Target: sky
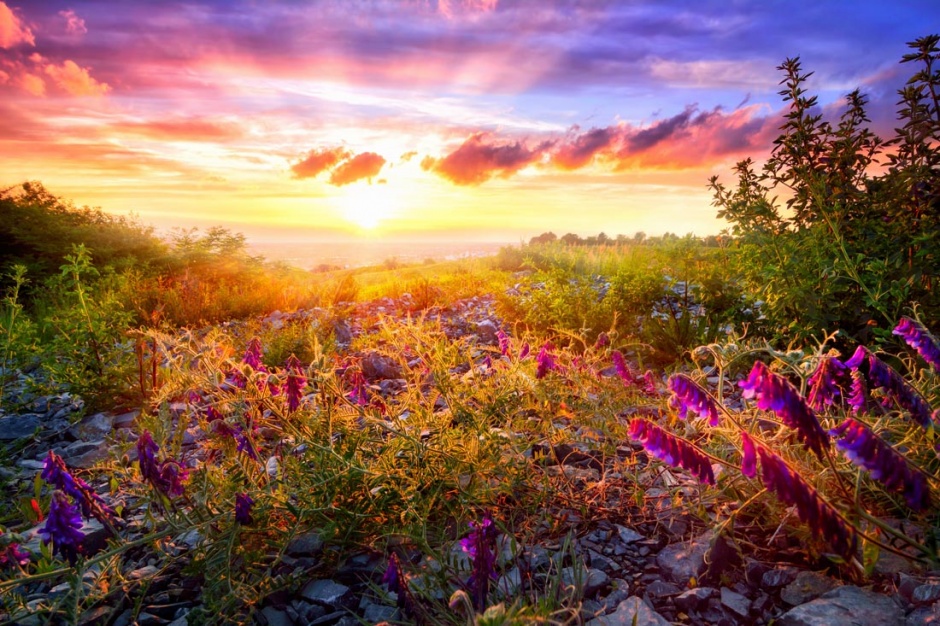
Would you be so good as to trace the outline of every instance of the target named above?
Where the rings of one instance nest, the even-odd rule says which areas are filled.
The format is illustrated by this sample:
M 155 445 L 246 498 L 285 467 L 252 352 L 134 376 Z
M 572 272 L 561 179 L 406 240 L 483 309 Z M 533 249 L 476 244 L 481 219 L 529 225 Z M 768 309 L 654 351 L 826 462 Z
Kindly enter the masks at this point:
M 732 185 L 731 167 L 746 157 L 765 160 L 782 121 L 778 64 L 799 56 L 824 114 L 836 117 L 845 94 L 858 87 L 869 96 L 873 129 L 889 136 L 895 120 L 897 92 L 912 72 L 898 62 L 912 39 L 940 31 L 940 12 L 934 0 L 904 2 L 858 1 L 672 1 L 416 0 L 149 2 L 0 0 L 0 189 L 35 179 L 62 197 L 120 215 L 132 213 L 159 230 L 222 225 L 259 242 L 346 239 L 519 241 L 546 231 L 562 234 L 718 234 L 726 225 L 717 219 L 706 182 L 713 175 Z

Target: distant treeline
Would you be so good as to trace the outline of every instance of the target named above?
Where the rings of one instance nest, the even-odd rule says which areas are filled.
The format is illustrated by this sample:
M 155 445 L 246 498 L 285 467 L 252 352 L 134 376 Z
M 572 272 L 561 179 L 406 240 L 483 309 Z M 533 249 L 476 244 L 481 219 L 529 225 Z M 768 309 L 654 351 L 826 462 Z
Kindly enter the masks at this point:
M 732 238 L 727 235 L 711 235 L 704 237 L 697 237 L 693 235 L 680 236 L 671 232 L 667 232 L 660 236 L 648 236 L 642 231 L 638 231 L 631 236 L 621 234 L 611 237 L 603 232 L 593 236 L 583 237 L 573 233 L 568 233 L 559 238 L 554 232 L 549 231 L 530 238 L 529 245 L 533 245 L 559 243 L 574 246 L 641 245 L 656 245 L 691 238 L 696 240 L 706 247 L 722 247 L 730 242 Z

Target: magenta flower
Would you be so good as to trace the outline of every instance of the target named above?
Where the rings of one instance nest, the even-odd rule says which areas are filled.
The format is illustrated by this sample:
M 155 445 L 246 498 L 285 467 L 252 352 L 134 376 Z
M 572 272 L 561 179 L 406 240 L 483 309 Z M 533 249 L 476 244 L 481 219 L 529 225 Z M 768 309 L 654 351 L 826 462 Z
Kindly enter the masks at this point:
M 852 369 L 850 373 L 851 378 L 850 395 L 847 399 L 847 403 L 852 407 L 853 411 L 857 414 L 865 411 L 868 403 L 868 388 L 864 374 L 856 369 Z
M 263 365 L 262 361 L 263 355 L 261 342 L 258 337 L 254 337 L 249 343 L 242 361 L 256 371 L 261 372 L 268 372 L 267 368 Z
M 795 387 L 783 378 L 771 372 L 763 362 L 756 360 L 747 379 L 739 382 L 739 386 L 744 390 L 743 398 L 756 398 L 758 408 L 762 410 L 771 410 L 789 427 L 795 430 L 799 441 L 809 450 L 813 452 L 822 460 L 824 451 L 829 445 L 829 437 L 818 421 L 812 409 L 808 406 Z
M 767 489 L 775 493 L 782 502 L 796 508 L 799 518 L 809 526 L 814 535 L 827 541 L 837 554 L 848 560 L 855 556 L 857 545 L 857 536 L 855 531 L 835 509 L 821 498 L 815 490 L 809 485 L 780 458 L 762 446 L 757 446 L 757 452 L 760 459 L 762 481 Z
M 238 524 L 245 525 L 250 525 L 253 523 L 253 519 L 251 515 L 251 511 L 254 501 L 249 495 L 242 493 L 237 493 L 235 501 L 235 520 Z
M 188 470 L 184 469 L 180 464 L 173 460 L 156 461 L 156 456 L 159 448 L 152 438 L 151 434 L 145 430 L 139 437 L 137 444 L 139 466 L 142 476 L 159 492 L 168 496 L 181 496 L 184 492 L 184 487 L 182 483 L 188 476 Z
M 689 377 L 683 374 L 674 374 L 667 380 L 667 386 L 674 394 L 670 400 L 670 406 L 677 409 L 679 418 L 686 419 L 690 410 L 702 418 L 708 418 L 709 425 L 713 427 L 719 425 L 719 418 L 717 405 L 710 395 Z
M 470 522 L 471 533 L 459 542 L 462 548 L 472 560 L 472 573 L 468 581 L 468 586 L 471 591 L 471 597 L 477 610 L 482 612 L 487 606 L 486 600 L 488 593 L 490 579 L 497 579 L 496 566 L 496 555 L 495 551 L 496 529 L 489 514 L 484 514 L 481 523 Z
M 852 358 L 845 364 L 853 369 L 865 375 L 865 381 L 871 389 L 879 388 L 883 389 L 887 400 L 892 400 L 909 413 L 911 419 L 924 428 L 928 428 L 931 423 L 931 409 L 924 397 L 903 378 L 898 372 L 860 345 Z M 853 401 L 853 407 L 857 406 Z
M 940 372 L 940 344 L 934 336 L 921 324 L 917 321 L 907 317 L 902 317 L 898 324 L 893 330 L 893 334 L 901 336 L 908 344 L 917 351 L 926 362 L 932 366 L 934 370 Z
M 809 389 L 808 396 L 808 404 L 815 412 L 822 412 L 828 406 L 834 405 L 841 394 L 841 382 L 847 377 L 848 369 L 841 361 L 834 357 L 827 357 L 822 360 L 817 368 L 808 380 Z
M 497 336 L 499 348 L 502 356 L 506 356 L 508 355 L 510 340 L 508 335 L 500 328 L 497 332 Z
M 286 362 L 287 373 L 286 392 L 288 403 L 288 412 L 294 412 L 300 407 L 303 395 L 303 391 L 307 383 L 307 379 L 304 375 L 303 364 L 292 354 Z
M 10 569 L 16 566 L 25 567 L 30 561 L 30 555 L 28 552 L 21 550 L 20 545 L 15 542 L 4 543 L 0 538 L 0 570 Z
M 244 429 L 240 426 L 236 426 L 232 433 L 237 445 L 237 451 L 246 453 L 250 459 L 257 461 L 259 458 L 256 450 L 252 442 L 245 434 Z
M 536 378 L 539 379 L 543 378 L 547 375 L 549 371 L 557 371 L 559 369 L 554 356 L 551 351 L 552 347 L 550 343 L 546 343 L 542 347 L 537 357 L 537 367 Z
M 213 422 L 222 419 L 223 415 L 212 405 L 208 405 L 204 411 L 205 417 L 208 422 Z
M 80 508 L 82 513 L 86 517 L 94 517 L 106 525 L 113 523 L 116 513 L 85 481 L 70 474 L 63 459 L 50 450 L 46 459 L 40 476 L 46 482 L 70 496 Z
M 389 558 L 389 564 L 382 578 L 382 583 L 386 585 L 389 592 L 395 593 L 397 597 L 396 603 L 405 615 L 413 617 L 417 614 L 415 601 L 403 572 L 400 561 L 396 554 L 392 553 Z
M 642 377 L 643 383 L 642 390 L 644 394 L 651 396 L 655 396 L 660 394 L 657 384 L 658 383 L 656 375 L 651 370 L 647 370 Z
M 930 506 L 930 491 L 924 475 L 910 468 L 902 455 L 876 435 L 869 427 L 851 418 L 847 419 L 830 433 L 837 438 L 836 444 L 853 463 L 867 470 L 873 479 L 880 481 L 887 489 L 903 493 L 908 505 L 914 510 L 923 510 Z
M 595 350 L 600 350 L 610 345 L 610 338 L 606 332 L 602 332 L 598 334 L 594 347 Z
M 649 421 L 641 418 L 635 418 L 630 422 L 629 433 L 630 437 L 639 441 L 650 454 L 671 465 L 682 467 L 693 473 L 703 483 L 714 485 L 716 481 L 708 456 L 689 442 L 671 434 Z
M 352 390 L 347 394 L 347 398 L 356 405 L 363 407 L 369 405 L 369 395 L 365 379 L 362 373 L 358 370 L 353 373 L 351 382 Z
M 741 471 L 747 478 L 754 478 L 756 475 L 756 465 L 757 461 L 755 448 L 755 444 L 749 435 L 745 432 L 741 430 L 742 442 L 742 460 Z
M 49 513 L 44 526 L 38 530 L 44 544 L 52 542 L 54 551 L 59 552 L 71 562 L 75 561 L 81 543 L 85 537 L 81 531 L 82 525 L 81 516 L 77 507 L 71 503 L 62 491 L 56 490 L 52 495 Z
M 520 350 L 519 356 L 519 360 L 523 360 L 529 355 L 530 351 L 530 347 L 528 342 L 524 342 Z
M 623 380 L 625 384 L 630 385 L 636 384 L 636 378 L 630 369 L 623 355 L 620 351 L 614 350 L 611 355 L 617 374 Z

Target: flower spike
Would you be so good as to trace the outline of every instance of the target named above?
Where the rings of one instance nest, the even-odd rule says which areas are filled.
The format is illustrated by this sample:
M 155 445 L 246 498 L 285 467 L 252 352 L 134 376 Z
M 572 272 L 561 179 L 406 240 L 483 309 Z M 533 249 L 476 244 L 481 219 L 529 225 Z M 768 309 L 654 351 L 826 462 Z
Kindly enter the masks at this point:
M 932 366 L 934 370 L 940 372 L 940 342 L 919 322 L 908 317 L 902 317 L 892 333 L 900 336 L 913 348 L 917 351 L 926 362 Z
M 710 395 L 689 377 L 683 374 L 674 374 L 668 380 L 667 385 L 674 395 L 670 400 L 670 406 L 677 409 L 679 417 L 685 419 L 690 411 L 702 418 L 708 418 L 708 424 L 713 427 L 719 424 L 718 406 Z
M 677 465 L 690 471 L 704 484 L 715 485 L 715 477 L 708 457 L 700 450 L 689 442 L 671 434 L 649 421 L 641 418 L 631 420 L 629 431 L 631 438 L 639 441 L 650 454 L 671 465 Z
M 817 368 L 808 380 L 809 390 L 807 399 L 810 406 L 815 412 L 822 412 L 828 406 L 832 406 L 842 394 L 840 382 L 846 378 L 848 370 L 844 363 L 834 357 L 827 357 L 822 360 Z

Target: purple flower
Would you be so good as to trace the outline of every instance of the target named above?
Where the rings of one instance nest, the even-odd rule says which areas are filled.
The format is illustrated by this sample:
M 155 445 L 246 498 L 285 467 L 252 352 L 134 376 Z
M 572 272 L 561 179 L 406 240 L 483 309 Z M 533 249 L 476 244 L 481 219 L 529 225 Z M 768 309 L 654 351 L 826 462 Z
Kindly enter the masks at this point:
M 178 496 L 184 493 L 183 481 L 188 477 L 188 471 L 175 461 L 169 459 L 159 463 L 155 457 L 159 449 L 148 430 L 145 430 L 139 437 L 137 444 L 139 466 L 143 478 L 162 494 L 169 496 Z
M 242 361 L 256 371 L 261 372 L 268 372 L 267 368 L 262 363 L 262 359 L 263 355 L 261 342 L 258 337 L 254 337 L 249 343 Z
M 615 350 L 611 354 L 612 359 L 618 376 L 628 385 L 636 384 L 636 378 L 630 369 L 623 355 L 620 351 Z
M 667 385 L 674 395 L 670 400 L 670 406 L 677 409 L 679 418 L 686 419 L 690 410 L 702 418 L 707 418 L 710 426 L 718 426 L 719 418 L 717 405 L 710 395 L 689 377 L 683 374 L 674 374 L 668 380 Z
M 481 523 L 470 522 L 471 533 L 460 541 L 461 546 L 471 559 L 473 572 L 468 580 L 468 585 L 471 591 L 471 597 L 477 610 L 482 611 L 486 608 L 486 600 L 488 593 L 490 579 L 497 579 L 495 546 L 496 534 L 496 529 L 489 514 L 484 514 Z
M 81 533 L 82 524 L 81 516 L 77 507 L 71 503 L 62 491 L 56 490 L 52 495 L 49 513 L 44 526 L 38 530 L 44 544 L 53 543 L 53 551 L 58 551 L 73 563 L 85 534 Z
M 754 478 L 756 475 L 756 465 L 757 461 L 755 448 L 755 444 L 749 435 L 745 432 L 741 430 L 742 442 L 742 460 L 741 471 L 747 478 Z
M 595 350 L 599 350 L 604 348 L 610 345 L 610 338 L 606 332 L 601 332 L 597 337 L 594 347 Z
M 537 357 L 537 367 L 536 378 L 539 379 L 543 378 L 547 375 L 549 371 L 556 371 L 559 369 L 554 356 L 551 351 L 552 347 L 550 343 L 546 343 L 542 347 Z
M 348 399 L 355 404 L 361 407 L 367 406 L 369 402 L 368 392 L 365 379 L 361 372 L 355 371 L 352 377 L 352 389 L 347 395 Z
M 868 388 L 864 374 L 856 369 L 850 371 L 851 381 L 851 394 L 846 400 L 856 414 L 863 412 L 866 408 L 868 400 Z
M 382 578 L 382 583 L 386 585 L 389 592 L 395 593 L 397 597 L 397 605 L 405 614 L 414 617 L 416 614 L 416 605 L 414 599 L 403 572 L 399 558 L 394 553 L 389 556 L 389 564 Z
M 783 378 L 771 372 L 763 362 L 756 360 L 747 379 L 739 382 L 739 386 L 744 390 L 743 398 L 756 398 L 758 408 L 762 410 L 771 410 L 789 427 L 795 430 L 799 441 L 822 460 L 824 451 L 829 445 L 829 437 L 818 421 L 815 415 L 795 387 Z
M 902 455 L 876 435 L 870 428 L 852 418 L 848 418 L 830 433 L 837 438 L 836 444 L 855 465 L 865 468 L 873 479 L 880 481 L 887 489 L 902 492 L 910 507 L 916 510 L 923 510 L 930 506 L 930 491 L 924 475 L 910 468 Z
M 886 401 L 894 400 L 900 407 L 908 412 L 913 420 L 924 428 L 928 428 L 932 422 L 930 406 L 921 394 L 911 386 L 905 380 L 898 372 L 861 346 L 846 364 L 853 369 L 865 375 L 865 380 L 870 388 L 880 388 L 884 390 L 886 397 Z M 856 399 L 850 402 L 854 407 L 862 405 L 861 401 Z M 856 391 L 853 386 L 853 396 Z M 853 375 L 853 385 L 855 379 Z
M 236 426 L 233 432 L 233 436 L 237 444 L 237 451 L 246 453 L 250 459 L 257 461 L 259 458 L 254 446 L 251 441 L 245 434 L 244 429 L 240 426 Z
M 30 554 L 20 549 L 20 545 L 16 542 L 12 542 L 4 544 L 0 540 L 0 570 L 13 568 L 11 567 L 16 566 L 25 567 L 30 561 Z
M 253 519 L 251 515 L 251 509 L 255 501 L 248 495 L 243 493 L 237 493 L 235 500 L 235 520 L 238 524 L 245 525 L 250 525 L 253 523 Z
M 508 335 L 500 328 L 497 332 L 497 336 L 499 348 L 502 356 L 507 356 L 509 349 L 509 344 L 510 340 Z
M 205 417 L 208 422 L 213 422 L 219 420 L 223 418 L 223 416 L 214 406 L 208 405 L 204 411 Z
M 286 391 L 289 412 L 295 412 L 300 406 L 304 389 L 307 383 L 307 380 L 303 373 L 303 365 L 293 354 L 286 362 L 287 374 Z
M 926 362 L 932 366 L 935 371 L 940 371 L 940 344 L 934 336 L 921 324 L 917 321 L 907 317 L 902 317 L 898 324 L 893 330 L 893 334 L 901 336 L 908 344 L 917 351 Z
M 821 412 L 828 406 L 832 406 L 842 393 L 840 383 L 848 373 L 848 369 L 841 361 L 834 357 L 827 357 L 822 360 L 817 368 L 808 380 L 809 387 L 808 398 L 808 404 L 814 411 Z
M 85 481 L 70 474 L 63 459 L 50 450 L 44 463 L 44 467 L 41 473 L 41 478 L 51 485 L 69 495 L 80 508 L 82 513 L 86 517 L 94 517 L 104 524 L 113 523 L 116 513 Z
M 529 355 L 530 351 L 530 347 L 528 342 L 524 342 L 520 350 L 519 356 L 519 360 L 523 360 Z
M 643 385 L 642 390 L 646 395 L 655 396 L 660 394 L 657 384 L 657 377 L 651 370 L 647 370 L 643 376 Z
M 703 483 L 714 485 L 715 479 L 709 458 L 704 453 L 689 442 L 670 434 L 648 420 L 636 418 L 630 422 L 629 433 L 630 437 L 639 441 L 650 454 L 671 465 L 683 467 L 694 474 Z

